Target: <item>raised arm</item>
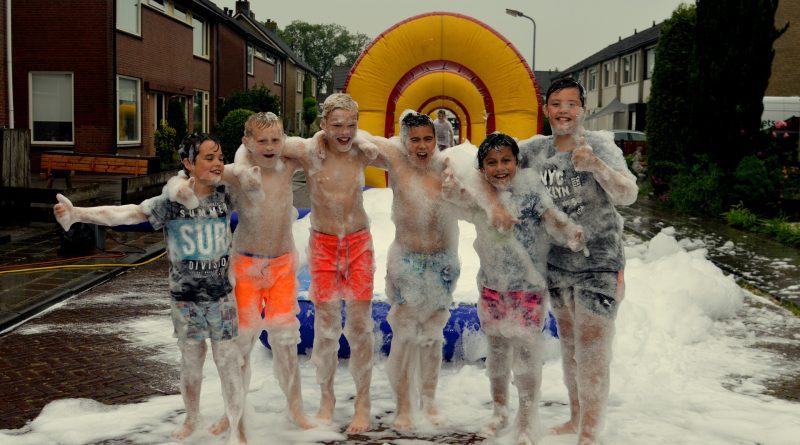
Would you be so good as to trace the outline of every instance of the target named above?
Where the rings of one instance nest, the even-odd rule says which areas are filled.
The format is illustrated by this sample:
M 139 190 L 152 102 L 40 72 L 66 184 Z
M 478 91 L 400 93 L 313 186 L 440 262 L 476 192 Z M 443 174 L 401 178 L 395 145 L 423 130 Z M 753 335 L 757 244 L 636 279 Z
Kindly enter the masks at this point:
M 584 138 L 580 138 L 579 145 L 572 153 L 572 161 L 577 171 L 584 171 L 592 173 L 594 177 L 600 185 L 606 192 L 614 205 L 629 205 L 635 202 L 638 196 L 638 189 L 635 176 L 626 169 L 622 170 L 616 170 L 612 168 L 595 154 L 591 146 L 587 144 Z
M 128 224 L 134 224 L 147 221 L 147 217 L 143 211 L 141 205 L 135 204 L 116 206 L 74 207 L 69 199 L 60 194 L 56 194 L 58 204 L 54 205 L 54 211 L 57 222 L 63 227 L 65 231 L 70 229 L 71 225 L 77 222 L 91 223 L 108 226 L 114 226 Z

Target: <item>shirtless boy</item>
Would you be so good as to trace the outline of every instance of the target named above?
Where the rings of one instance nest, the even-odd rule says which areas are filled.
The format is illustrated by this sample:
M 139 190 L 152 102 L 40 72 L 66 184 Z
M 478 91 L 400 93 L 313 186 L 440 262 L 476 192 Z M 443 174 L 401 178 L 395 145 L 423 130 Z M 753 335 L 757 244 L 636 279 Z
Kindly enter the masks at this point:
M 311 279 L 309 293 L 315 307 L 314 338 L 311 360 L 317 367 L 317 379 L 321 389 L 321 400 L 317 418 L 324 423 L 331 423 L 336 402 L 333 385 L 338 362 L 337 352 L 342 331 L 341 306 L 344 300 L 346 311 L 346 320 L 344 330 L 351 352 L 349 369 L 355 383 L 356 391 L 354 416 L 346 430 L 349 434 L 368 430 L 370 423 L 370 387 L 373 363 L 373 333 L 372 304 L 374 269 L 374 253 L 368 218 L 363 206 L 362 190 L 364 183 L 363 169 L 371 162 L 365 151 L 353 149 L 358 129 L 358 105 L 348 94 L 335 93 L 328 97 L 323 104 L 320 125 L 323 132 L 317 156 L 309 150 L 286 149 L 285 156 L 297 159 L 305 170 L 311 203 L 311 233 L 309 241 L 309 268 Z

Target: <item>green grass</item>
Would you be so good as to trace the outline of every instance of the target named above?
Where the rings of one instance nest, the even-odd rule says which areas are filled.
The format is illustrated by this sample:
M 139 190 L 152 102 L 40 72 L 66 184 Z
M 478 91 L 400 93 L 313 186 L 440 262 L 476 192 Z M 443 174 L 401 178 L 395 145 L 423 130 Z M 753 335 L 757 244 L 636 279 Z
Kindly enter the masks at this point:
M 727 222 L 730 226 L 767 235 L 773 238 L 781 244 L 792 247 L 800 247 L 800 223 L 796 222 L 791 222 L 784 216 L 766 219 L 762 219 L 746 208 L 743 205 L 739 204 L 723 214 Z

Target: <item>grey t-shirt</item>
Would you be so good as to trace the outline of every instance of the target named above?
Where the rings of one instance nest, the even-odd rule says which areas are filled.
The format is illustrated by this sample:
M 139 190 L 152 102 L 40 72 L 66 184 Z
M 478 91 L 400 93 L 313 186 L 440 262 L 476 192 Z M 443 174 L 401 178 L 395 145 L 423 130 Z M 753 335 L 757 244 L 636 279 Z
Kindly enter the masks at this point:
M 176 301 L 213 302 L 232 292 L 233 288 L 229 278 L 229 256 L 231 244 L 230 214 L 232 209 L 230 196 L 224 186 L 218 186 L 211 194 L 200 200 L 199 208 L 189 209 L 168 199 L 166 193 L 142 202 L 144 212 L 155 229 L 163 228 L 167 239 L 170 264 L 169 284 L 171 297 Z
M 433 122 L 435 129 L 437 145 L 444 145 L 450 148 L 451 144 L 451 135 L 453 131 L 452 127 L 449 121 L 446 120 L 443 122 L 436 118 Z
M 526 181 L 524 172 L 520 171 L 515 178 L 510 193 L 504 192 L 499 195 L 506 206 L 519 221 L 511 231 L 500 232 L 491 226 L 484 211 L 479 209 L 474 211 L 472 220 L 476 227 L 476 239 L 473 244 L 480 261 L 480 268 L 477 278 L 479 288 L 485 287 L 499 292 L 516 291 L 536 291 L 546 289 L 545 277 L 548 253 L 551 243 L 550 238 L 544 229 L 541 217 L 547 207 L 553 206 L 541 185 Z
M 532 167 L 539 172 L 542 182 L 552 198 L 556 206 L 584 229 L 589 256 L 585 256 L 583 252 L 573 252 L 565 247 L 554 245 L 549 253 L 548 264 L 569 271 L 618 271 L 624 268 L 624 255 L 622 241 L 623 221 L 606 193 L 591 173 L 575 171 L 570 152 L 560 152 L 556 150 L 553 136 L 536 136 L 519 143 L 521 160 L 520 168 Z M 621 151 L 614 143 L 610 133 L 602 131 L 585 131 L 584 136 L 588 145 L 592 147 L 594 154 L 614 170 L 627 170 L 627 166 Z

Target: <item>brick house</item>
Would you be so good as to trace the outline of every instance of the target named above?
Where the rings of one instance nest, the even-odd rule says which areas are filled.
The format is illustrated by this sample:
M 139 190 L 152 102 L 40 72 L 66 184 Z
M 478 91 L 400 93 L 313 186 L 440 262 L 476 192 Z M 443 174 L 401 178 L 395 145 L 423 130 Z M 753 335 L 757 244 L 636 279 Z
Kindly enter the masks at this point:
M 285 83 L 275 81 L 275 74 L 289 57 L 280 45 L 247 27 L 209 0 L 75 0 L 54 2 L 49 0 L 0 0 L 0 30 L 5 38 L 7 6 L 11 9 L 13 119 L 15 128 L 31 129 L 31 166 L 37 172 L 38 158 L 43 151 L 60 150 L 99 155 L 110 154 L 154 155 L 154 133 L 160 120 L 165 118 L 170 104 L 183 110 L 189 131 L 212 131 L 216 122 L 218 105 L 233 92 L 263 84 L 279 97 L 287 97 Z M 6 56 L 9 49 L 3 40 L 0 87 L 0 125 L 10 126 Z
M 241 25 L 271 44 L 274 49 L 285 55 L 277 60 L 272 78 L 274 85 L 282 85 L 282 94 L 281 98 L 282 108 L 281 112 L 285 131 L 297 134 L 303 133 L 304 127 L 302 118 L 303 100 L 307 96 L 316 97 L 318 74 L 279 37 L 276 32 L 277 23 L 268 20 L 266 25 L 257 21 L 254 13 L 250 8 L 250 2 L 238 0 L 235 5 L 236 10 L 232 16 Z

